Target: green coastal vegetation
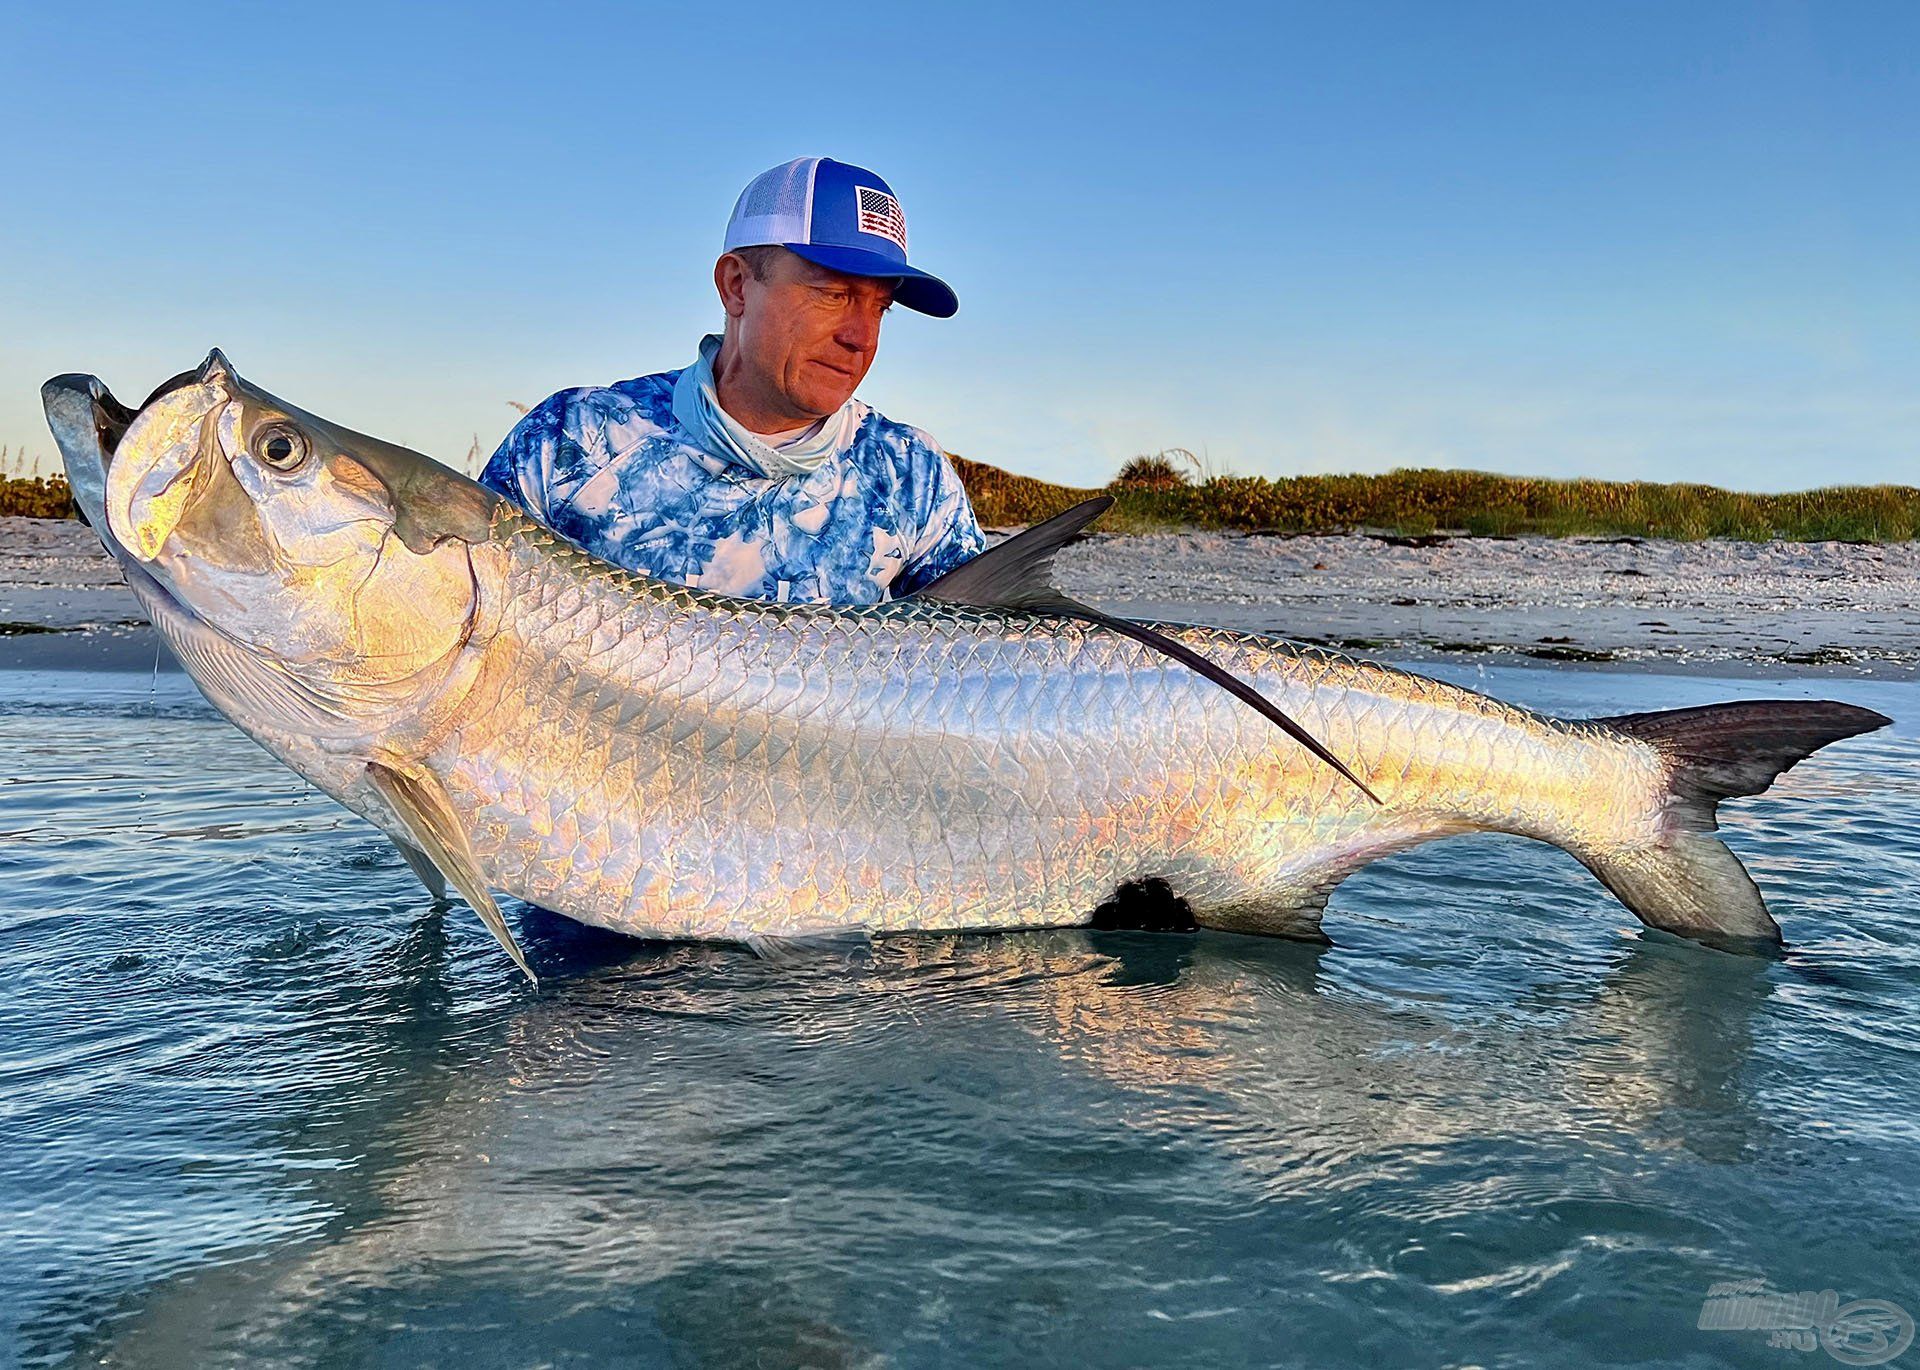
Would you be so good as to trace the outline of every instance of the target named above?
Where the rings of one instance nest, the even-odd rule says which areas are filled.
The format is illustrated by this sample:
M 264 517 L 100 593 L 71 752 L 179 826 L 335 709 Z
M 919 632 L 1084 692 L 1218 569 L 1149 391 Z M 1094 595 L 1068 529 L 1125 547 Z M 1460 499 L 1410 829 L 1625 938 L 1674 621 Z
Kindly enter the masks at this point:
M 1703 539 L 1884 542 L 1920 539 L 1920 488 L 1905 486 L 1841 486 L 1781 494 L 1745 494 L 1699 484 L 1546 479 L 1457 470 L 1403 469 L 1380 475 L 1323 475 L 1271 478 L 1213 474 L 1191 453 L 1175 450 L 1132 459 L 1103 489 L 1056 485 L 956 455 L 954 459 L 984 525 L 1001 527 L 1034 523 L 1100 493 L 1112 494 L 1117 504 L 1098 526 L 1109 531 L 1142 532 L 1190 528 L 1279 533 L 1330 533 L 1364 529 L 1407 535 L 1457 532 L 1471 535 L 1628 536 L 1683 540 Z M 52 518 L 73 517 L 72 497 L 63 475 L 0 475 L 0 515 Z
M 1101 492 L 1115 496 L 1115 506 L 1098 527 L 1133 532 L 1194 528 L 1285 533 L 1329 533 L 1365 529 L 1405 535 L 1457 532 L 1471 535 L 1628 536 L 1692 541 L 1701 539 L 1887 542 L 1920 538 L 1920 488 L 1906 486 L 1836 487 L 1773 495 L 1737 493 L 1706 485 L 1513 477 L 1464 470 L 1404 469 L 1381 475 L 1322 475 L 1273 478 L 1212 474 L 1191 453 L 1176 450 L 1130 460 L 1104 490 L 1061 487 L 959 457 L 954 458 L 984 525 L 1031 524 Z
M 75 511 L 70 490 L 64 476 L 56 474 L 50 477 L 0 474 L 0 516 L 47 518 L 73 518 Z

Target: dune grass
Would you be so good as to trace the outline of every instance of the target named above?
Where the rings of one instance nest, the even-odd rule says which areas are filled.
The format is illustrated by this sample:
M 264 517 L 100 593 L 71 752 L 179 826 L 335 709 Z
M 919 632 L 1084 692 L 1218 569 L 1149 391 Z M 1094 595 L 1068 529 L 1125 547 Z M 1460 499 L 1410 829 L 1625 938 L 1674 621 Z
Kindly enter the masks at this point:
M 1415 535 L 1448 530 L 1480 535 L 1617 535 L 1683 540 L 1704 539 L 1885 542 L 1920 539 L 1920 489 L 1908 486 L 1834 487 L 1776 495 L 1743 494 L 1703 485 L 1510 477 L 1460 470 L 1397 470 L 1384 475 L 1301 476 L 1277 479 L 1221 475 L 1196 478 L 1175 465 L 1131 463 L 1127 476 L 1101 489 L 1057 485 L 956 456 L 954 460 L 983 525 L 1029 525 L 1101 492 L 1114 494 L 1117 506 L 1098 525 L 1104 530 L 1131 533 L 1189 528 L 1276 532 L 1333 533 L 1363 528 Z M 0 476 L 0 515 L 57 518 L 74 516 L 71 495 L 63 475 Z
M 1744 494 L 1698 484 L 1541 479 L 1455 470 L 1397 470 L 1384 475 L 1301 476 L 1277 479 L 1219 475 L 1199 480 L 1172 480 L 1155 468 L 1139 481 L 1117 480 L 1106 488 L 1117 504 L 1102 526 L 1124 531 L 1184 527 L 1253 531 L 1329 533 L 1364 528 L 1414 535 L 1449 529 L 1477 535 L 1618 535 L 1683 540 L 1705 539 L 1887 542 L 1920 538 L 1920 489 L 1906 486 L 1834 487 L 1775 495 Z M 956 457 L 982 522 L 991 526 L 1032 523 L 1102 491 L 1053 485 Z
M 69 487 L 64 475 L 42 476 L 20 476 L 0 474 L 0 516 L 12 516 L 42 518 L 71 518 L 77 516 Z

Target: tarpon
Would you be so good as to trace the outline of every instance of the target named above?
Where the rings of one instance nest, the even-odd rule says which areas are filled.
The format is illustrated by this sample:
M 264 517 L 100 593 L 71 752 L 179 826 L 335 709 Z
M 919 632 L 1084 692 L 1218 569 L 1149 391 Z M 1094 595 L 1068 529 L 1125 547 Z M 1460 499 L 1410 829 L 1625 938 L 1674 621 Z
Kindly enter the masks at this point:
M 335 426 L 241 380 L 218 352 L 128 411 L 92 376 L 55 377 L 42 394 L 80 505 L 183 665 L 217 709 L 279 759 L 389 836 L 431 891 L 452 883 L 531 976 L 493 897 L 496 890 L 629 935 L 769 943 L 843 933 L 1030 928 L 1134 920 L 1317 939 L 1329 891 L 1367 862 L 1441 836 L 1489 829 L 1541 839 L 1571 852 L 1648 926 L 1716 943 L 1777 944 L 1781 933 L 1747 871 L 1714 833 L 1721 800 L 1762 792 L 1786 769 L 1825 744 L 1886 725 L 1885 716 L 1840 702 L 1758 701 L 1589 720 L 1556 719 L 1403 671 L 1253 633 L 1119 622 L 1066 598 L 1049 582 L 1051 555 L 1092 509 L 1013 538 L 907 600 L 854 608 L 739 600 L 650 578 L 595 559 L 481 486 L 417 453 Z

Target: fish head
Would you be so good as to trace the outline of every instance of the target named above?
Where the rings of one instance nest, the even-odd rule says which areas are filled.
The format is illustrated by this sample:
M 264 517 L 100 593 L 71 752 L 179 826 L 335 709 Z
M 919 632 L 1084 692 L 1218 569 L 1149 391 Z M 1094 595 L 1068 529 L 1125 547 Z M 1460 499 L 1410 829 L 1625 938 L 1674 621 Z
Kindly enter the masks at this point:
M 130 417 L 71 376 L 48 383 L 47 408 L 58 439 L 63 422 L 81 447 L 90 421 L 104 456 L 104 480 L 89 472 L 74 484 L 84 510 L 95 483 L 109 549 L 149 575 L 191 615 L 334 699 L 393 686 L 444 660 L 468 639 L 479 598 L 472 553 L 486 539 L 498 497 L 419 454 L 334 425 L 243 381 L 216 349 L 199 368 L 169 380 Z

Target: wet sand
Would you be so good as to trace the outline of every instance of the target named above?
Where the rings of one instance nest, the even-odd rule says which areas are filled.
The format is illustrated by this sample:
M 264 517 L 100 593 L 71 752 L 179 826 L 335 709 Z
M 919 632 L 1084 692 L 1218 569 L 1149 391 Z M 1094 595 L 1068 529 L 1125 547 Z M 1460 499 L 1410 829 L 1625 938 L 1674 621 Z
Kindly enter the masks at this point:
M 165 668 L 173 668 L 111 558 L 106 555 L 92 531 L 79 521 L 0 517 L 0 669 L 153 669 L 157 658 Z
M 1448 659 L 1727 674 L 1863 674 L 1900 679 L 1920 674 L 1920 544 L 1669 542 L 1633 539 L 1290 537 L 1195 533 L 1132 537 L 1097 536 L 1065 551 L 1060 562 L 1063 588 L 1093 604 L 1137 618 L 1209 623 L 1271 632 L 1395 661 Z M 114 565 L 85 526 L 73 521 L 0 518 L 0 668 L 152 669 L 162 653 Z

